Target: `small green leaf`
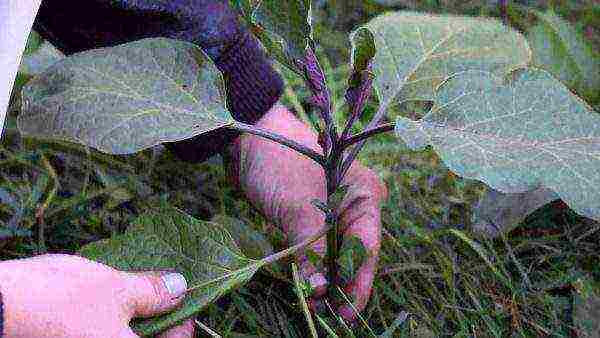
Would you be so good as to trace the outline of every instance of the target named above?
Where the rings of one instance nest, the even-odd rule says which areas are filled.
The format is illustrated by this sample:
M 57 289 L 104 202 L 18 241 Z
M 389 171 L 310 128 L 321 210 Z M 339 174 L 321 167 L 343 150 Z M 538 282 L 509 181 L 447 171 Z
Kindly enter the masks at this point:
M 328 208 L 331 210 L 336 210 L 339 208 L 347 194 L 349 189 L 349 185 L 340 185 L 334 193 L 330 196 Z
M 371 60 L 375 57 L 376 53 L 375 38 L 370 30 L 362 27 L 352 33 L 350 37 L 352 44 L 352 54 L 351 62 L 353 70 L 356 73 L 366 70 Z
M 345 239 L 340 250 L 340 254 L 337 261 L 339 266 L 339 275 L 342 280 L 342 284 L 346 284 L 354 280 L 359 269 L 364 263 L 368 256 L 368 252 L 359 237 L 352 236 Z
M 283 42 L 284 52 L 288 61 L 283 64 L 289 66 L 304 59 L 305 51 L 308 41 L 312 39 L 311 16 L 311 0 L 262 0 L 253 13 L 253 18 L 256 23 L 268 31 L 277 35 L 277 37 L 271 36 L 271 40 L 280 40 Z M 275 46 L 272 42 L 264 45 L 268 49 Z M 296 66 L 292 70 L 297 71 Z
M 136 41 L 114 47 L 91 50 L 73 55 L 55 64 L 27 84 L 23 90 L 23 108 L 18 120 L 18 126 L 22 133 L 33 136 L 68 140 L 85 144 L 105 152 L 116 154 L 133 153 L 160 143 L 181 140 L 231 124 L 233 120 L 226 107 L 222 89 L 223 84 L 221 74 L 200 49 L 190 43 L 161 38 Z
M 352 44 L 351 65 L 352 71 L 349 77 L 348 86 L 345 97 L 351 111 L 349 120 L 346 125 L 349 129 L 361 115 L 364 108 L 371 93 L 372 89 L 374 75 L 371 71 L 372 67 L 371 64 L 376 52 L 374 37 L 372 33 L 367 28 L 362 27 L 352 33 L 350 37 Z M 346 133 L 350 130 L 345 130 Z
M 43 40 L 39 34 L 33 30 L 31 30 L 29 34 L 23 54 L 23 56 L 27 56 L 28 55 L 36 52 L 41 46 L 43 42 Z
M 201 221 L 164 204 L 159 209 L 140 216 L 123 235 L 89 244 L 82 248 L 80 253 L 87 258 L 104 263 L 118 269 L 135 271 L 146 270 L 174 270 L 184 274 L 190 288 L 195 288 L 185 299 L 183 305 L 174 312 L 149 319 L 137 321 L 134 326 L 137 332 L 142 335 L 151 335 L 171 327 L 196 314 L 209 304 L 231 290 L 247 282 L 262 265 L 261 261 L 255 261 L 244 256 L 234 241 L 230 233 L 219 224 Z
M 522 69 L 511 73 L 512 79 L 507 83 L 489 73 L 472 71 L 458 74 L 444 82 L 438 90 L 435 105 L 430 113 L 418 122 L 400 117 L 396 126 L 396 132 L 414 151 L 431 144 L 450 170 L 463 177 L 479 180 L 504 193 L 520 193 L 543 187 L 553 191 L 577 213 L 600 221 L 600 189 L 600 116 L 592 112 L 591 108 L 546 71 L 535 69 Z
M 319 271 L 322 270 L 323 264 L 323 257 L 312 248 L 309 247 L 304 250 L 304 252 L 309 263 Z
M 374 85 L 382 103 L 386 105 L 411 100 L 433 100 L 435 88 L 448 77 L 459 72 L 470 70 L 479 70 L 492 72 L 501 75 L 518 66 L 524 66 L 529 62 L 531 53 L 526 40 L 521 34 L 494 19 L 428 14 L 403 11 L 384 14 L 368 22 L 365 27 L 371 31 L 375 37 L 376 55 L 373 61 L 373 70 L 376 76 Z

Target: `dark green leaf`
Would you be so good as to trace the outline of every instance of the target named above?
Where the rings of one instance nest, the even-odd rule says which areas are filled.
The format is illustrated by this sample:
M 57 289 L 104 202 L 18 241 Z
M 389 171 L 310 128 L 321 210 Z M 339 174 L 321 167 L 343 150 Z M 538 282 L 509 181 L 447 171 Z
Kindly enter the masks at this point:
M 318 270 L 322 270 L 323 264 L 323 257 L 312 248 L 309 247 L 304 250 L 304 252 L 309 263 L 313 266 Z
M 307 43 L 312 37 L 312 30 L 310 20 L 311 0 L 262 0 L 257 8 L 255 9 L 253 17 L 256 23 L 268 31 L 277 35 L 277 37 L 270 36 L 272 40 L 282 39 L 283 45 L 270 43 L 264 44 L 267 49 L 271 47 L 283 46 L 283 52 L 289 60 L 284 63 L 286 66 L 293 65 L 297 62 L 303 60 Z M 297 66 L 291 69 L 297 72 Z M 276 54 L 282 53 L 278 51 Z
M 229 232 L 244 254 L 248 257 L 254 259 L 260 259 L 273 253 L 273 247 L 263 234 L 257 231 L 245 222 L 239 219 L 225 215 L 216 215 L 210 220 L 213 222 L 219 224 Z
M 341 248 L 339 257 L 337 261 L 339 266 L 339 275 L 342 280 L 342 284 L 346 284 L 354 280 L 359 269 L 368 257 L 368 252 L 359 237 L 352 236 L 348 238 L 345 238 Z
M 330 210 L 336 210 L 342 203 L 347 194 L 349 189 L 349 185 L 340 185 L 334 193 L 330 196 L 329 200 L 329 204 L 328 206 Z
M 19 129 L 25 134 L 40 137 L 63 139 L 85 144 L 105 152 L 117 154 L 132 153 L 163 142 L 183 140 L 231 124 L 233 120 L 226 108 L 222 90 L 222 78 L 220 73 L 201 50 L 192 44 L 180 41 L 159 38 L 146 39 L 109 48 L 96 49 L 73 55 L 55 64 L 27 84 L 23 90 L 23 109 L 18 121 Z
M 231 290 L 247 282 L 261 266 L 261 262 L 250 259 L 243 255 L 228 231 L 216 223 L 199 221 L 184 213 L 163 204 L 161 208 L 139 217 L 124 235 L 96 242 L 83 247 L 80 253 L 84 256 L 122 270 L 175 270 L 184 274 L 190 288 L 199 288 L 187 295 L 182 307 L 174 312 L 150 319 L 135 322 L 135 330 L 142 335 L 150 335 L 168 328 L 196 314 L 210 303 Z
M 27 56 L 28 55 L 36 52 L 41 46 L 43 42 L 43 40 L 39 34 L 33 30 L 31 30 L 29 34 L 23 54 L 23 56 Z
M 375 56 L 376 52 L 375 39 L 372 32 L 368 29 L 364 27 L 361 27 L 351 34 L 350 39 L 352 43 L 352 57 L 351 61 L 353 72 L 358 73 L 367 70 L 368 65 Z

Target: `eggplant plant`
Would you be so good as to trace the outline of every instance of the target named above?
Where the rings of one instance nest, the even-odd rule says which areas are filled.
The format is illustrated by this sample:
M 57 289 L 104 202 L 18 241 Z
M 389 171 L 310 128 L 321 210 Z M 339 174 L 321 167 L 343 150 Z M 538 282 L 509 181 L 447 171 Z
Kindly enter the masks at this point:
M 522 34 L 494 19 L 394 11 L 377 17 L 352 32 L 351 70 L 344 99 L 349 112 L 346 122 L 338 125 L 327 79 L 317 57 L 311 22 L 311 4 L 309 0 L 245 1 L 233 1 L 273 59 L 303 79 L 310 93 L 309 101 L 318 113 L 319 152 L 270 131 L 235 121 L 226 107 L 222 75 L 198 46 L 189 43 L 162 38 L 145 39 L 113 47 L 91 50 L 64 58 L 30 81 L 22 90 L 22 111 L 18 119 L 18 128 L 26 136 L 73 141 L 110 154 L 131 154 L 164 142 L 183 140 L 209 131 L 231 129 L 259 136 L 289 147 L 319 164 L 326 176 L 327 199 L 311 201 L 326 216 L 326 229 L 307 241 L 263 258 L 248 258 L 239 248 L 236 237 L 222 222 L 199 221 L 167 205 L 140 217 L 123 235 L 86 245 L 81 254 L 121 269 L 179 269 L 192 284 L 183 307 L 172 313 L 138 322 L 135 329 L 144 336 L 159 332 L 192 316 L 233 288 L 249 281 L 258 269 L 291 254 L 324 236 L 328 239 L 325 263 L 329 284 L 328 295 L 334 296 L 340 281 L 342 253 L 337 209 L 346 194 L 341 182 L 368 138 L 387 132 L 394 132 L 402 142 L 415 151 L 431 146 L 451 171 L 464 178 L 482 181 L 497 192 L 522 199 L 543 189 L 554 198 L 560 198 L 579 214 L 600 221 L 600 118 L 587 103 L 573 93 L 549 72 L 532 66 L 532 50 Z M 434 103 L 425 116 L 416 121 L 391 111 L 391 107 L 409 101 L 426 101 Z M 357 133 L 352 132 L 374 91 L 380 105 L 365 129 Z M 381 124 L 384 115 L 395 122 Z M 542 198 L 536 207 L 550 200 Z

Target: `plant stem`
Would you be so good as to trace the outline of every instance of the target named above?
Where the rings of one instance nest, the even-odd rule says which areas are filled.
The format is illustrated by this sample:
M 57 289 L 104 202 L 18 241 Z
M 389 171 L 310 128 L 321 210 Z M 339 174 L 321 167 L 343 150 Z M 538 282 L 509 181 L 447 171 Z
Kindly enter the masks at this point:
M 343 153 L 343 148 L 341 147 L 340 140 L 335 140 L 332 145 L 332 149 L 327 159 L 327 166 L 325 167 L 327 196 L 327 204 L 330 209 L 325 218 L 326 226 L 329 230 L 327 234 L 327 248 L 325 261 L 327 269 L 328 293 L 332 295 L 337 286 L 338 272 L 337 260 L 339 253 L 339 244 L 338 240 L 339 236 L 338 217 L 336 206 L 333 205 L 333 195 L 337 190 L 342 177 L 340 175 L 339 170 Z
M 338 273 L 337 258 L 339 254 L 338 231 L 339 231 L 337 222 L 336 217 L 332 217 L 331 214 L 326 216 L 326 223 L 330 230 L 327 234 L 327 247 L 326 258 L 327 274 L 328 286 L 327 293 L 332 296 L 332 291 L 337 287 Z
M 236 122 L 228 127 L 242 132 L 245 132 L 271 140 L 280 144 L 288 147 L 304 155 L 316 162 L 324 168 L 326 164 L 326 160 L 324 156 L 306 146 L 299 143 L 284 136 L 274 133 L 269 130 L 239 122 Z
M 272 263 L 292 254 L 301 249 L 307 246 L 312 244 L 318 240 L 326 234 L 330 230 L 327 224 L 324 228 L 315 235 L 305 240 L 286 249 L 272 255 L 268 256 L 260 261 L 265 265 Z
M 389 123 L 382 124 L 377 127 L 370 129 L 364 131 L 358 134 L 354 135 L 350 137 L 345 140 L 342 147 L 345 149 L 351 146 L 356 143 L 363 141 L 370 137 L 378 134 L 387 132 L 395 130 L 395 123 L 393 122 Z
M 340 172 L 341 177 L 343 177 L 360 151 L 364 145 L 366 139 L 361 139 L 349 152 L 342 164 Z M 364 130 L 368 131 L 375 128 L 383 117 L 389 105 L 389 101 L 383 101 L 380 105 L 375 115 Z

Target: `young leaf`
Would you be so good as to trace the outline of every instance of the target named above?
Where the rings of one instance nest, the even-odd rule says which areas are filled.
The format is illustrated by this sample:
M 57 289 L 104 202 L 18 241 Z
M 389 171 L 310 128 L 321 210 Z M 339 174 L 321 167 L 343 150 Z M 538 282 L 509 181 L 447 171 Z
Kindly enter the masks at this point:
M 350 117 L 347 122 L 341 137 L 345 139 L 348 135 L 352 126 L 360 116 L 366 104 L 371 92 L 374 77 L 371 71 L 371 63 L 376 53 L 374 36 L 368 29 L 361 27 L 352 33 L 350 37 L 352 44 L 351 64 L 352 72 L 349 77 L 348 86 L 345 96 L 347 102 L 350 107 Z
M 312 265 L 319 271 L 323 269 L 323 257 L 312 248 L 305 248 L 304 252 L 309 263 Z
M 376 54 L 375 38 L 371 32 L 371 31 L 363 27 L 361 27 L 352 33 L 350 37 L 352 44 L 351 64 L 354 73 L 359 73 L 368 69 L 369 64 Z
M 526 39 L 519 33 L 494 19 L 453 16 L 442 16 L 412 12 L 396 12 L 377 17 L 365 25 L 374 34 L 377 52 L 373 62 L 373 69 L 376 76 L 374 85 L 383 104 L 389 105 L 392 101 L 421 100 L 433 100 L 435 88 L 450 75 L 467 70 L 479 70 L 502 74 L 518 66 L 527 64 L 530 58 L 530 52 Z
M 150 335 L 166 329 L 197 313 L 210 303 L 231 290 L 247 282 L 262 265 L 261 261 L 255 261 L 244 256 L 229 233 L 217 223 L 199 221 L 188 215 L 168 206 L 163 206 L 159 209 L 139 217 L 125 234 L 113 238 L 92 243 L 82 248 L 80 253 L 84 256 L 122 270 L 175 270 L 185 275 L 190 288 L 200 285 L 202 286 L 188 295 L 179 309 L 174 312 L 135 323 L 135 329 L 139 334 Z
M 231 124 L 233 120 L 227 110 L 222 91 L 222 79 L 218 70 L 197 47 L 189 43 L 161 38 L 146 39 L 109 48 L 96 49 L 73 55 L 55 64 L 27 84 L 23 91 L 23 108 L 18 120 L 18 126 L 22 133 L 32 136 L 63 139 L 82 143 L 108 153 L 121 154 L 132 153 L 163 142 L 181 140 Z
M 582 94 L 597 95 L 600 89 L 600 57 L 594 54 L 593 50 L 586 42 L 583 36 L 576 31 L 570 24 L 551 11 L 545 13 L 538 11 L 534 11 L 539 20 L 537 25 L 533 26 L 528 32 L 528 37 L 533 53 L 533 64 L 547 70 L 559 79 Z
M 338 212 L 339 214 L 340 210 L 337 209 L 341 206 L 341 205 L 343 201 L 348 193 L 349 187 L 349 185 L 340 185 L 337 189 L 330 197 L 329 204 L 328 206 L 329 210 L 334 210 Z
M 277 35 L 279 38 L 271 36 L 271 39 L 277 40 L 282 39 L 284 47 L 283 51 L 289 61 L 283 63 L 288 67 L 304 59 L 304 55 L 308 40 L 312 38 L 312 30 L 310 20 L 311 0 L 262 0 L 254 12 L 253 15 L 255 22 L 268 31 Z M 272 43 L 268 43 L 264 47 L 276 47 Z M 295 67 L 291 69 L 297 72 L 299 70 Z
M 480 180 L 497 190 L 507 193 L 519 193 L 542 187 L 552 190 L 575 211 L 587 217 L 600 220 L 600 209 L 598 203 L 600 192 L 597 188 L 600 184 L 600 116 L 593 114 L 591 108 L 545 71 L 534 69 L 522 69 L 514 72 L 510 83 L 503 83 L 491 73 L 473 71 L 457 74 L 442 84 L 438 90 L 434 108 L 421 120 L 417 122 L 401 117 L 397 119 L 396 132 L 414 151 L 431 144 L 451 171 L 464 177 Z
M 491 189 L 487 192 L 474 208 L 473 212 L 472 221 L 474 230 L 489 236 L 496 236 L 503 232 L 509 231 L 512 227 L 517 225 L 525 219 L 530 214 L 539 208 L 554 200 L 559 199 L 559 196 L 552 190 L 545 188 L 539 188 L 531 191 L 520 193 L 511 193 L 507 194 Z

